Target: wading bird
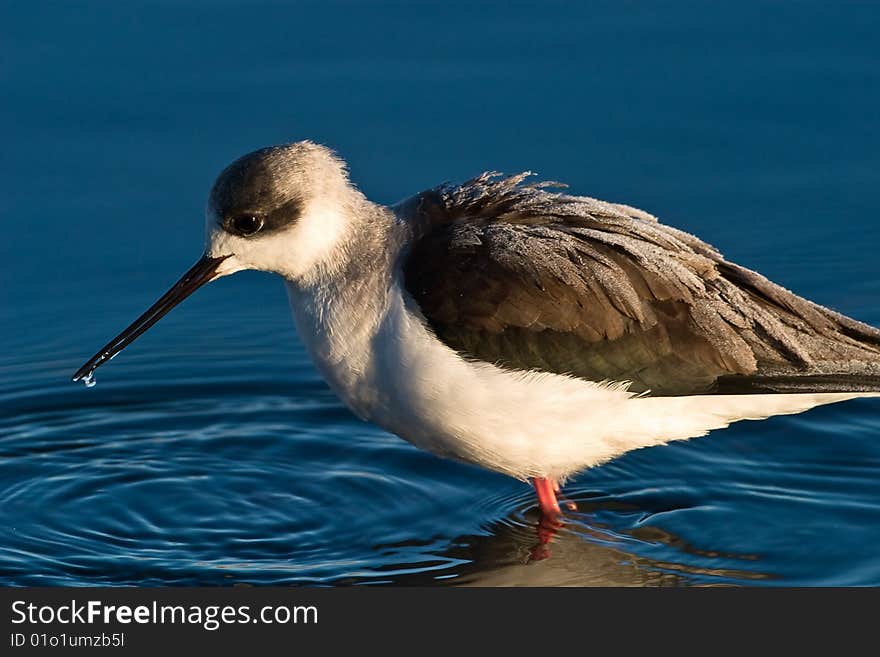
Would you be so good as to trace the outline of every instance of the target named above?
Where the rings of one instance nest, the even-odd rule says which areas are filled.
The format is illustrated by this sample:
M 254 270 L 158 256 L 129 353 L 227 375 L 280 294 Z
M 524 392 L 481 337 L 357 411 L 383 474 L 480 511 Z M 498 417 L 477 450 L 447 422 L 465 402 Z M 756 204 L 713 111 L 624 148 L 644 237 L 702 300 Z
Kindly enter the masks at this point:
M 161 299 L 77 371 L 73 379 L 90 381 L 95 369 L 118 353 L 202 284 L 247 268 L 273 272 L 284 278 L 296 327 L 317 368 L 342 401 L 360 416 L 435 454 L 472 463 L 533 483 L 545 518 L 560 514 L 556 495 L 567 476 L 635 449 L 698 436 L 742 419 L 759 419 L 880 392 L 880 331 L 813 303 L 728 260 L 709 245 L 632 207 L 550 191 L 547 184 L 527 184 L 527 174 L 504 177 L 489 172 L 460 185 L 441 185 L 388 208 L 371 202 L 350 183 L 345 164 L 327 148 L 307 141 L 257 150 L 235 161 L 218 176 L 208 199 L 206 253 Z

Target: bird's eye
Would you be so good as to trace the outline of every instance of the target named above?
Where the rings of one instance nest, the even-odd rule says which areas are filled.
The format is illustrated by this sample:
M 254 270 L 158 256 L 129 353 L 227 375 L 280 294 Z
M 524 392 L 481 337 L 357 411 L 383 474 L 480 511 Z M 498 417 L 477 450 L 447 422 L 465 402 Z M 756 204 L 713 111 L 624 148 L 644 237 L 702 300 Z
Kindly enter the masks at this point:
M 234 232 L 243 236 L 250 236 L 258 232 L 263 226 L 263 218 L 252 215 L 240 215 L 232 219 L 230 223 Z

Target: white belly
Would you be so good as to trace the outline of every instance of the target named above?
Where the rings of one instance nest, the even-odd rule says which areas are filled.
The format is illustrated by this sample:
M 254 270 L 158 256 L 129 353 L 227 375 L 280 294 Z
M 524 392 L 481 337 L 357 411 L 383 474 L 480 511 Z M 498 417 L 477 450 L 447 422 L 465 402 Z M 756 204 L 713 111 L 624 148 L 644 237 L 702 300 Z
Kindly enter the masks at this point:
M 627 392 L 624 384 L 591 383 L 571 377 L 535 372 L 516 373 L 481 362 L 466 361 L 434 337 L 407 308 L 401 291 L 393 291 L 375 322 L 363 317 L 362 328 L 336 344 L 343 337 L 340 332 L 317 325 L 294 307 L 298 328 L 319 369 L 343 401 L 360 415 L 423 449 L 521 478 L 547 476 L 562 480 L 577 471 L 607 461 L 629 450 L 699 436 L 738 420 L 801 412 L 819 405 L 868 395 L 851 394 L 707 395 L 688 397 L 640 397 Z

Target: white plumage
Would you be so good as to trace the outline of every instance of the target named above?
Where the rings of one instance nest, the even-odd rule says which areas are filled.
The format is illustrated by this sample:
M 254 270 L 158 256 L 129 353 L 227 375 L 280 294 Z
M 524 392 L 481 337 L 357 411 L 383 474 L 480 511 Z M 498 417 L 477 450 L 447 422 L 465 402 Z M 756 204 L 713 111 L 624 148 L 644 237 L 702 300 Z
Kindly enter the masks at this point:
M 348 304 L 345 298 L 312 290 L 304 292 L 293 283 L 287 283 L 297 329 L 318 369 L 339 397 L 362 419 L 368 420 L 430 452 L 476 464 L 521 479 L 545 477 L 561 480 L 580 470 L 601 463 L 630 450 L 698 436 L 742 419 L 763 419 L 773 415 L 795 413 L 823 404 L 852 399 L 858 394 L 707 395 L 651 398 L 628 392 L 626 382 L 594 382 L 543 372 L 514 372 L 483 362 L 466 360 L 436 338 L 409 305 L 399 280 L 394 281 L 382 308 Z

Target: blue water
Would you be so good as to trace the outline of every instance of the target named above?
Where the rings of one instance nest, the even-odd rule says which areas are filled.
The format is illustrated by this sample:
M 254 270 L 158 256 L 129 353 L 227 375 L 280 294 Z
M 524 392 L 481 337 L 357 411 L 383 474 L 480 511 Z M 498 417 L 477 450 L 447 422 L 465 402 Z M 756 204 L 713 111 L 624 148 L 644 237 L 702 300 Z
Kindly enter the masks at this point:
M 353 178 L 372 199 L 388 203 L 444 180 L 463 179 L 486 169 L 537 171 L 582 193 L 643 207 L 804 295 L 865 321 L 880 324 L 878 198 L 880 183 L 880 11 L 873 3 L 514 3 L 208 2 L 3 3 L 0 15 L 2 235 L 0 250 L 0 582 L 6 584 L 415 584 L 880 585 L 880 401 L 858 401 L 758 423 L 747 422 L 699 440 L 635 452 L 576 478 L 566 492 L 581 505 L 542 552 L 532 493 L 518 481 L 433 457 L 351 416 L 320 380 L 295 337 L 280 280 L 248 272 L 211 284 L 177 309 L 114 362 L 99 370 L 95 389 L 69 383 L 71 372 L 166 289 L 201 254 L 203 206 L 212 178 L 232 158 L 263 145 L 309 137 L 333 146 L 350 162 Z

